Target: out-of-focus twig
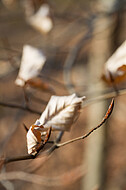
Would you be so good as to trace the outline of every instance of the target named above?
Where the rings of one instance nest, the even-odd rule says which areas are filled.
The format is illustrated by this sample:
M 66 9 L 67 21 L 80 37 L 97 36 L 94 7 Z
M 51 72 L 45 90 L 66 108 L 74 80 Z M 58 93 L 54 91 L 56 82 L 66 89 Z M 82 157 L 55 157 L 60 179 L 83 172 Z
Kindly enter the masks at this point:
M 70 75 L 72 67 L 76 61 L 78 56 L 81 49 L 88 40 L 91 39 L 92 34 L 93 30 L 93 24 L 94 18 L 92 15 L 87 22 L 88 23 L 87 26 L 88 24 L 88 29 L 86 34 L 84 34 L 77 44 L 72 48 L 68 55 L 64 64 L 64 68 L 63 73 L 64 77 L 64 81 L 68 91 L 70 94 L 75 92 L 75 90 L 73 84 L 71 82 L 71 73 Z
M 1 180 L 0 182 L 5 189 L 8 190 L 14 190 L 14 186 L 12 182 L 11 183 L 8 179 L 6 180 Z M 6 172 L 6 166 L 5 166 L 2 168 L 1 175 L 3 174 L 3 176 Z
M 8 107 L 16 109 L 22 109 L 22 110 L 30 112 L 36 114 L 41 115 L 41 112 L 38 111 L 28 107 L 29 106 L 23 106 L 15 104 L 8 103 L 2 102 L 0 100 L 0 106 Z
M 4 47 L 0 46 L 0 49 L 5 50 L 12 52 L 14 52 L 20 54 L 20 51 L 19 50 L 7 47 Z
M 39 76 L 46 79 L 51 81 L 52 82 L 56 85 L 60 87 L 61 88 L 65 88 L 64 84 L 51 77 L 43 75 L 44 74 L 40 74 Z
M 101 101 L 115 97 L 117 97 L 117 93 L 114 91 L 110 91 L 112 92 L 105 92 L 100 95 L 97 95 L 96 97 L 87 99 L 84 101 L 82 107 L 84 107 L 88 106 L 93 103 L 100 101 Z M 26 111 L 40 115 L 41 115 L 41 112 L 38 111 L 33 109 L 26 106 L 23 106 L 15 104 L 7 103 L 0 101 L 0 106 L 7 107 L 14 109 L 21 109 L 25 111 Z M 122 95 L 126 94 L 126 89 L 119 89 L 118 92 L 118 96 L 121 95 Z M 47 102 L 43 102 L 43 99 L 41 103 L 45 104 Z M 78 94 L 81 96 L 82 96 L 82 94 Z M 98 93 L 100 94 L 100 92 Z M 93 92 L 92 94 L 94 94 Z
M 73 183 L 79 179 L 86 174 L 86 170 L 82 169 L 83 168 L 82 165 L 80 166 L 78 166 L 71 170 L 61 175 L 53 177 L 46 177 L 35 174 L 25 173 L 27 172 L 18 171 L 2 173 L 0 175 L 0 181 L 7 180 L 12 180 L 16 179 L 25 181 L 37 184 L 47 186 L 45 187 L 60 186 L 65 186 Z
M 70 51 L 68 54 L 68 55 L 64 64 L 64 68 L 63 72 L 64 82 L 68 91 L 70 94 L 73 93 L 77 92 L 75 91 L 75 87 L 73 83 L 72 82 L 71 77 L 72 79 L 71 74 L 72 68 L 76 61 L 78 57 L 79 53 L 84 45 L 96 35 L 97 35 L 103 31 L 104 30 L 105 30 L 112 25 L 112 22 L 108 22 L 110 23 L 102 27 L 101 26 L 103 25 L 100 25 L 100 30 L 95 32 L 93 31 L 94 25 L 95 20 L 99 18 L 100 17 L 109 17 L 113 15 L 113 13 L 107 13 L 103 14 L 98 14 L 100 15 L 95 14 L 90 16 L 87 20 L 87 30 L 86 35 L 85 33 L 82 37 L 75 45 Z
M 106 92 L 102 93 L 102 94 L 95 97 L 87 99 L 84 101 L 82 107 L 84 107 L 88 106 L 93 103 L 94 103 L 108 99 L 117 97 L 118 96 L 126 94 L 126 89 L 125 88 L 123 89 L 118 89 L 118 95 L 116 91 Z M 98 93 L 100 94 L 100 92 Z

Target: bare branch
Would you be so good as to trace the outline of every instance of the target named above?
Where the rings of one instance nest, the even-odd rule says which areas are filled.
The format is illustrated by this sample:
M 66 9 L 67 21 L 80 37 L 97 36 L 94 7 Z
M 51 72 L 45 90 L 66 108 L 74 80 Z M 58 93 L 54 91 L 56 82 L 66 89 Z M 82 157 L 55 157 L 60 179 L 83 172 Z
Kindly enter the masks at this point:
M 0 100 L 0 106 L 8 107 L 16 109 L 22 109 L 22 110 L 30 112 L 36 114 L 41 115 L 41 112 L 38 111 L 30 108 L 27 106 L 23 106 L 15 104 L 8 103 L 2 102 Z
M 17 156 L 10 158 L 12 157 L 5 158 L 0 161 L 3 161 L 3 164 L 6 164 L 12 162 L 24 160 L 33 159 L 35 158 L 35 156 L 28 154 L 21 156 Z
M 25 160 L 34 159 L 38 156 L 40 151 L 42 150 L 46 143 L 48 143 L 48 140 L 47 142 L 43 142 L 45 143 L 41 145 L 37 151 L 37 154 L 36 155 L 28 154 L 22 156 L 18 156 L 5 158 L 0 159 L 0 166 L 4 165 L 2 164 L 7 164 L 11 162 L 20 161 Z M 59 141 L 60 143 L 60 141 L 62 137 L 64 132 L 61 131 L 61 133 L 60 131 L 54 143 L 50 149 L 48 149 L 48 152 L 47 150 L 46 155 L 48 155 L 52 153 L 57 147 L 56 145 Z M 52 141 L 51 143 L 53 143 Z
M 113 98 L 109 107 L 103 119 L 98 126 L 97 126 L 92 129 L 87 133 L 84 135 L 73 139 L 65 142 L 63 143 L 59 143 L 62 137 L 64 132 L 63 131 L 59 132 L 58 136 L 57 136 L 56 140 L 52 146 L 53 147 L 49 148 L 46 152 L 46 155 L 50 155 L 54 150 L 61 147 L 74 142 L 79 140 L 84 139 L 86 138 L 96 130 L 101 127 L 110 116 L 113 110 L 114 104 L 114 98 Z M 40 146 L 41 147 L 37 150 L 37 154 L 35 156 L 30 154 L 29 154 L 22 156 L 15 157 L 9 158 L 1 159 L 1 162 L 3 162 L 3 164 L 6 164 L 11 162 L 24 160 L 31 159 L 35 159 L 39 154 L 39 153 L 48 141 L 46 142 Z
M 56 149 L 66 145 L 72 143 L 76 141 L 81 140 L 86 138 L 96 130 L 102 126 L 110 116 L 113 110 L 114 104 L 114 98 L 113 98 L 107 111 L 103 119 L 100 123 L 99 125 L 92 129 L 87 133 L 84 135 L 73 139 L 65 142 L 63 143 L 59 143 L 61 144 L 57 143 L 61 140 L 63 133 L 63 131 L 60 132 L 56 140 L 52 146 L 53 147 L 49 148 L 46 152 L 47 157 L 48 156 Z M 43 152 L 41 156 L 45 155 Z M 38 168 L 41 164 L 40 162 L 39 166 L 37 165 Z
M 93 103 L 101 101 L 108 99 L 117 97 L 118 96 L 126 94 L 126 88 L 122 89 L 118 89 L 118 95 L 116 91 L 110 91 L 112 92 L 109 91 L 108 93 L 108 91 L 101 94 L 101 92 L 98 93 L 102 95 L 99 95 L 95 97 L 92 98 L 92 97 L 88 99 L 86 99 L 83 103 L 82 107 L 85 107 L 91 105 Z M 92 93 L 93 95 L 93 92 Z M 81 97 L 81 94 L 80 95 Z

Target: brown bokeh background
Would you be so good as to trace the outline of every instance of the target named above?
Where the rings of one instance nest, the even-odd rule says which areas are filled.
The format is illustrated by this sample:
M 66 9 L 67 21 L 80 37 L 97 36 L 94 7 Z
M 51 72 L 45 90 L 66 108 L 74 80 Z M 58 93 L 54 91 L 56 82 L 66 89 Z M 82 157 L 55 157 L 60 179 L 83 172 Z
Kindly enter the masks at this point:
M 101 78 L 104 66 L 104 64 L 115 50 L 126 38 L 126 1 L 83 1 L 68 0 L 62 1 L 48 1 L 51 8 L 51 14 L 54 25 L 53 29 L 47 34 L 42 34 L 31 27 L 26 21 L 23 1 L 13 1 L 9 6 L 4 0 L 0 2 L 0 102 L 24 105 L 24 96 L 22 88 L 16 86 L 14 82 L 17 76 L 21 58 L 23 45 L 28 44 L 41 48 L 47 57 L 47 61 L 42 71 L 42 80 L 46 81 L 55 89 L 56 95 L 68 95 L 75 92 L 79 95 L 86 95 L 87 99 L 84 107 L 78 120 L 72 127 L 70 132 L 65 132 L 62 139 L 62 142 L 82 135 L 87 132 L 90 128 L 95 127 L 102 119 L 107 109 L 110 99 L 103 98 L 102 101 L 94 101 L 90 104 L 87 102 L 109 91 L 113 91 L 113 87 L 105 85 Z M 46 177 L 46 179 L 59 177 L 55 183 L 51 185 L 49 180 L 47 185 L 39 185 L 21 180 L 5 181 L 0 184 L 0 189 L 18 189 L 22 190 L 37 189 L 59 189 L 63 190 L 68 189 L 93 190 L 97 189 L 112 190 L 126 190 L 126 151 L 125 153 L 126 140 L 125 136 L 126 132 L 126 116 L 125 118 L 126 109 L 125 105 L 126 101 L 126 95 L 116 97 L 114 111 L 106 124 L 87 139 L 78 141 L 55 150 L 47 160 L 39 159 L 15 162 L 7 164 L 2 172 L 19 171 L 23 171 L 36 174 Z M 0 151 L 1 157 L 10 157 L 27 154 L 26 141 L 26 131 L 24 130 L 23 123 L 29 128 L 39 116 L 29 112 L 18 109 L 13 109 L 8 107 L 0 106 Z M 31 89 L 27 92 L 29 99 L 29 107 L 42 112 L 46 106 L 46 103 L 41 102 L 32 97 L 32 95 L 47 102 L 52 94 L 45 92 Z M 68 57 L 73 51 L 75 56 L 72 66 L 69 66 Z M 31 171 L 40 161 L 41 163 L 40 167 L 32 172 Z M 56 138 L 56 132 L 51 136 L 52 140 Z M 88 40 L 83 38 L 89 33 Z M 38 8 L 41 1 L 36 1 Z M 125 82 L 122 87 L 125 88 Z M 44 148 L 48 148 L 49 145 Z

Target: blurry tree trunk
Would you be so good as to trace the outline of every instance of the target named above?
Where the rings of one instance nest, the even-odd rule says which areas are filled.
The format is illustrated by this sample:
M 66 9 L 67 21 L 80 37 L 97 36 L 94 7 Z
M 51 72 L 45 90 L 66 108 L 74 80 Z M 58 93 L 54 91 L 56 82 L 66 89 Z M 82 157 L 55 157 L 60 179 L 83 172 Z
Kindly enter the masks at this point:
M 97 19 L 95 24 L 94 26 L 95 30 L 94 33 L 98 33 L 97 35 L 95 35 L 92 41 L 92 44 L 90 52 L 89 65 L 89 91 L 92 92 L 99 91 L 103 91 L 104 89 L 104 85 L 100 80 L 103 68 L 103 65 L 108 57 L 111 51 L 109 51 L 110 45 L 110 39 L 109 37 L 111 33 L 112 26 L 111 22 L 113 21 L 111 19 L 106 17 L 105 19 L 101 18 Z M 104 156 L 105 134 L 105 126 L 103 126 L 87 139 L 86 144 L 86 150 L 84 154 L 84 164 L 86 165 L 87 169 L 87 174 L 84 178 L 82 182 L 82 190 L 92 190 L 96 189 L 101 188 L 103 179 L 104 172 L 103 168 L 104 168 Z M 107 109 L 105 100 L 103 102 L 92 104 L 89 108 L 88 129 L 90 129 L 98 125 L 98 124 L 102 119 Z M 101 32 L 99 33 L 100 30 Z
M 126 39 L 126 4 L 126 0 L 121 0 L 123 1 L 118 0 L 116 1 L 117 7 L 118 8 L 119 8 L 116 13 L 116 20 L 114 24 L 114 28 L 112 42 L 111 40 L 112 46 L 112 51 L 114 52 Z M 126 173 L 125 166 L 123 165 L 124 167 L 119 169 L 121 170 L 120 175 L 117 176 L 119 177 L 115 177 L 111 176 L 111 180 L 108 182 L 107 180 L 108 176 L 108 172 L 106 171 L 107 174 L 106 175 L 107 178 L 105 179 L 106 183 L 104 183 L 104 190 L 118 190 L 125 189 L 126 187 Z M 123 110 L 124 114 L 125 112 L 123 108 L 124 103 L 124 99 L 119 99 L 119 100 L 116 104 L 117 113 L 119 114 L 119 110 Z M 109 141 L 111 141 L 111 138 L 109 134 L 111 133 L 108 130 L 107 132 L 107 136 Z M 118 164 L 116 165 L 113 164 L 112 168 L 113 167 L 115 167 L 117 169 L 119 167 Z M 121 144 L 120 146 L 123 146 L 122 142 L 118 141 L 118 144 L 122 143 Z M 119 130 L 122 130 L 121 126 L 118 127 L 120 127 Z M 109 151 L 109 155 L 110 154 L 110 149 Z M 108 152 L 107 151 L 107 155 L 108 157 Z M 112 155 L 114 153 L 112 152 L 111 152 Z M 120 118 L 120 122 L 121 124 L 121 120 Z M 115 139 L 115 142 L 117 143 Z M 121 158 L 121 153 L 120 156 Z M 110 164 L 111 166 L 111 163 L 109 163 Z M 121 138 L 123 138 L 122 136 Z M 111 157 L 110 155 L 109 156 L 110 157 Z M 118 159 L 120 159 L 119 157 Z M 119 137 L 119 134 L 118 135 Z M 116 137 L 115 138 L 116 140 Z

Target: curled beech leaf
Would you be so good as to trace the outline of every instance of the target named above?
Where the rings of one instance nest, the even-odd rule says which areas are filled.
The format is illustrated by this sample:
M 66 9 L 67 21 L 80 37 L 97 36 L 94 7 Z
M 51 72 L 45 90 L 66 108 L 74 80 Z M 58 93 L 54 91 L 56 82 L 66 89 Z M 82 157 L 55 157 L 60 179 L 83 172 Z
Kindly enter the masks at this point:
M 77 94 L 72 94 L 74 95 L 66 96 L 60 96 L 62 97 L 56 96 L 52 96 L 45 110 L 42 114 L 39 120 L 40 124 L 44 126 L 44 128 L 47 128 L 51 126 L 53 130 L 63 130 L 67 131 L 70 130 L 71 125 L 75 122 L 79 115 L 82 103 L 85 98 L 85 96 L 84 96 L 80 98 L 75 95 Z
M 35 154 L 38 147 L 41 143 L 41 140 L 42 136 L 46 134 L 47 130 L 51 127 L 52 130 L 69 131 L 71 127 L 72 124 L 76 121 L 79 116 L 80 110 L 82 106 L 82 104 L 85 98 L 85 96 L 81 97 L 80 98 L 75 95 L 77 94 L 72 94 L 74 95 L 66 96 L 52 96 L 45 110 L 42 114 L 40 118 L 40 119 L 37 120 L 34 125 L 31 126 L 27 134 L 27 143 L 28 153 L 31 154 Z
M 23 52 L 22 57 L 20 68 L 18 76 L 15 82 L 16 84 L 20 86 L 24 86 L 26 82 L 30 79 L 34 78 L 34 77 L 38 76 L 38 75 L 40 72 L 45 63 L 46 59 L 46 58 L 42 52 L 41 50 L 40 52 L 40 50 L 29 45 L 25 45 L 23 48 Z
M 126 40 L 116 51 L 108 60 L 105 64 L 105 67 L 103 75 L 103 79 L 108 83 L 118 83 L 122 81 L 126 78 Z
M 27 17 L 27 22 L 33 27 L 39 31 L 43 33 L 47 33 L 53 28 L 53 24 L 52 20 L 50 16 L 50 8 L 48 4 L 43 4 L 36 13 Z
M 38 127 L 34 125 L 32 126 L 31 126 L 27 133 L 27 143 L 28 153 L 31 154 L 31 152 L 34 156 L 37 152 L 37 150 L 41 145 L 42 136 L 46 134 L 46 132 L 40 132 L 40 127 Z

